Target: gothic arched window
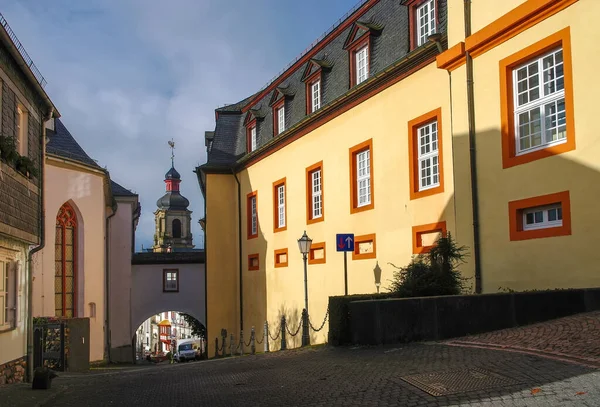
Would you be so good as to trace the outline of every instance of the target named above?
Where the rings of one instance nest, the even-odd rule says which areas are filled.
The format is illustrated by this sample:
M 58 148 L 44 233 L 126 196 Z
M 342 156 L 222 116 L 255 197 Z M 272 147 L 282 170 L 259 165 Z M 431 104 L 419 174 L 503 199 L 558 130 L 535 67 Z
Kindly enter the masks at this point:
M 181 221 L 178 219 L 174 219 L 172 222 L 172 234 L 173 238 L 181 238 L 182 233 L 181 226 Z
M 60 209 L 57 216 L 56 221 L 55 262 L 55 315 L 61 317 L 76 317 L 76 312 L 77 292 L 76 288 L 77 280 L 76 276 L 77 262 L 76 250 L 77 234 L 77 221 L 76 214 L 71 204 L 65 203 Z

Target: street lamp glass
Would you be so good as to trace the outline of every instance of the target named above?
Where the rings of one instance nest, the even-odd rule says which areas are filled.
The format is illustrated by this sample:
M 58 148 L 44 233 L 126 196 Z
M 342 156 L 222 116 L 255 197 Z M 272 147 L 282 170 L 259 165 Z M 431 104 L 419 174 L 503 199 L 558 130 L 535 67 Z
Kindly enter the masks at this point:
M 301 253 L 304 255 L 308 254 L 311 246 L 312 240 L 307 235 L 305 230 L 303 235 L 298 241 L 299 248 Z

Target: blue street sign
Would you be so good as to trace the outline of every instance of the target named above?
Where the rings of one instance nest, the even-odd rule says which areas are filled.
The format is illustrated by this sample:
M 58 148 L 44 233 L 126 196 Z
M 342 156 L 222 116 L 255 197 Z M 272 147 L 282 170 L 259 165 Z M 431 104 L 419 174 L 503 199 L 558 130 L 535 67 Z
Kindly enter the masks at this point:
M 353 252 L 354 250 L 354 234 L 336 234 L 336 251 L 341 252 Z

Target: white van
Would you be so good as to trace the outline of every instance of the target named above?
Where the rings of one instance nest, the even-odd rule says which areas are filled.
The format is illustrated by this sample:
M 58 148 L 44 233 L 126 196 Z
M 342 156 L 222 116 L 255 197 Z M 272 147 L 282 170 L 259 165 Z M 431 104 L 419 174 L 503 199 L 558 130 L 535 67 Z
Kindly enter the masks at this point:
M 178 341 L 177 346 L 177 351 L 175 355 L 175 359 L 180 362 L 183 362 L 191 360 L 195 360 L 200 359 L 201 353 L 201 343 L 200 339 L 183 339 Z

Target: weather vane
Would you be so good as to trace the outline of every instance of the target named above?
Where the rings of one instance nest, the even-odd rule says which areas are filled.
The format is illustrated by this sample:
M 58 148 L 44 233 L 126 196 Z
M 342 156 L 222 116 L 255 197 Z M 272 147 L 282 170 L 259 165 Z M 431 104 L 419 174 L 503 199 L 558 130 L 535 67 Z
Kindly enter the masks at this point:
M 169 142 L 168 140 L 168 145 L 169 145 L 172 151 L 171 159 L 172 161 L 172 167 L 174 167 L 174 153 L 175 143 L 172 138 Z

